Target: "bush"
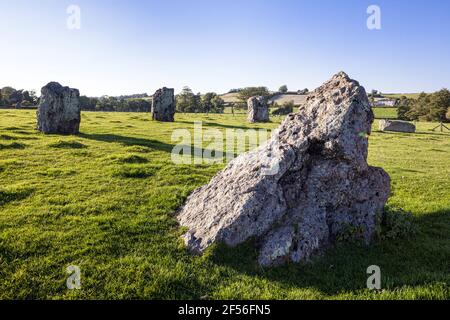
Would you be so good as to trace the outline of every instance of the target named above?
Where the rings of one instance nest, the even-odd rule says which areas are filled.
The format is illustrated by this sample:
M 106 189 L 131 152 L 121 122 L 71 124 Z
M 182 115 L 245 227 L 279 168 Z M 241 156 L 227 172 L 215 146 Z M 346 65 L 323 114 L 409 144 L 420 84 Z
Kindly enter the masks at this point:
M 272 115 L 276 116 L 287 115 L 293 112 L 295 105 L 293 101 L 291 101 L 283 104 L 283 106 L 277 109 L 272 112 Z

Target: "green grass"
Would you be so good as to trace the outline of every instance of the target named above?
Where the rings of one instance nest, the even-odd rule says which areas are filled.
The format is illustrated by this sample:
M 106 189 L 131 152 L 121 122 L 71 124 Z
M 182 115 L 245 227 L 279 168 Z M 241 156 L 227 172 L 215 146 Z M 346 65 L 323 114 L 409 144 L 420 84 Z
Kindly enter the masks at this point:
M 404 96 L 410 99 L 417 99 L 419 97 L 420 93 L 398 93 L 396 94 L 383 94 L 384 97 L 389 98 L 397 99 L 402 97 Z
M 73 136 L 43 135 L 34 131 L 34 111 L 0 110 L 0 197 L 0 299 L 197 299 L 202 298 L 251 299 L 448 299 L 450 274 L 450 170 L 449 166 L 450 134 L 431 133 L 432 123 L 418 123 L 418 133 L 409 135 L 376 132 L 377 122 L 371 137 L 369 163 L 383 167 L 391 174 L 393 191 L 389 206 L 412 214 L 412 221 L 418 232 L 402 238 L 387 236 L 368 247 L 357 244 L 341 244 L 307 265 L 289 265 L 272 269 L 261 269 L 256 262 L 256 251 L 252 241 L 232 249 L 216 244 L 202 256 L 192 256 L 186 250 L 180 238 L 183 232 L 177 225 L 174 214 L 192 190 L 208 182 L 224 165 L 172 165 L 170 154 L 174 144 L 170 139 L 175 128 L 192 130 L 194 120 L 203 121 L 204 128 L 223 130 L 230 128 L 275 128 L 281 120 L 261 125 L 245 124 L 245 115 L 177 115 L 177 123 L 152 123 L 148 114 L 115 113 L 82 113 L 81 135 Z M 367 267 L 374 264 L 381 267 L 383 290 L 378 293 L 366 290 Z M 70 265 L 80 266 L 82 273 L 82 290 L 72 292 L 66 288 L 66 267 Z
M 373 108 L 374 114 L 376 119 L 398 119 L 397 108 L 385 107 L 379 107 L 377 108 Z

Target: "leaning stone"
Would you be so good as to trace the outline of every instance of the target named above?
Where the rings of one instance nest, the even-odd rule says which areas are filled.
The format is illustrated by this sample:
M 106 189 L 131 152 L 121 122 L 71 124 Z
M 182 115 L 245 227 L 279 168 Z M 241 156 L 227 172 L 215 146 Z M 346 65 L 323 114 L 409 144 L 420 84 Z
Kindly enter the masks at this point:
M 368 137 L 374 117 L 364 88 L 344 73 L 340 73 L 310 94 L 305 103 L 296 114 L 289 115 L 268 142 L 255 150 L 241 155 L 231 162 L 206 185 L 194 191 L 177 214 L 177 219 L 181 225 L 188 228 L 185 238 L 186 245 L 193 251 L 201 253 L 215 242 L 223 242 L 229 246 L 235 246 L 253 238 L 259 250 L 259 263 L 264 266 L 276 265 L 287 261 L 306 262 L 315 254 L 323 251 L 349 230 L 354 230 L 353 235 L 369 243 L 375 234 L 383 215 L 384 207 L 390 193 L 390 178 L 383 169 L 367 165 L 368 147 Z
M 165 87 L 164 88 L 157 90 L 153 96 L 152 111 L 152 116 L 153 120 L 165 122 L 174 122 L 174 118 L 176 107 L 175 99 L 174 94 L 174 89 L 170 89 Z
M 387 131 L 397 132 L 410 133 L 415 133 L 416 131 L 416 126 L 413 124 L 409 122 L 397 120 L 380 120 L 379 125 L 379 130 L 384 132 Z
M 269 110 L 265 98 L 261 96 L 257 96 L 259 97 L 253 97 L 249 98 L 247 102 L 248 110 L 248 120 L 250 123 L 261 122 L 268 122 L 269 120 Z
M 51 82 L 42 88 L 40 101 L 37 112 L 37 130 L 48 134 L 52 133 L 57 134 L 75 134 L 79 133 L 79 129 L 81 118 L 81 108 L 79 99 L 80 95 L 78 90 L 62 86 L 56 82 Z

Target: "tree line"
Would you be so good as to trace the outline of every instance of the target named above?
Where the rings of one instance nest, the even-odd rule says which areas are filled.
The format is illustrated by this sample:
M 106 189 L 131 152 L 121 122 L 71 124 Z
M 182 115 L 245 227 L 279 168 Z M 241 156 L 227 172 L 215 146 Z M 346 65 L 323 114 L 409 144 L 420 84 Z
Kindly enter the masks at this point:
M 432 94 L 422 93 L 420 94 L 417 99 L 410 99 L 405 96 L 401 97 L 398 101 L 398 118 L 402 120 L 411 121 L 448 122 L 450 122 L 450 91 L 447 89 L 443 89 Z
M 98 98 L 94 97 L 81 96 L 80 99 L 81 109 L 85 111 L 117 112 L 151 112 L 151 103 L 148 99 L 134 98 L 110 97 L 107 96 Z
M 194 94 L 190 88 L 186 86 L 182 89 L 181 93 L 176 96 L 176 108 L 178 112 L 183 113 L 223 113 L 225 108 L 225 102 L 218 94 L 211 92 L 202 95 L 201 93 Z
M 402 120 L 413 121 L 437 121 L 450 122 L 450 91 L 447 89 L 443 89 L 432 94 L 422 93 L 415 99 L 408 98 L 404 96 L 397 100 L 398 112 L 398 118 Z M 100 98 L 83 96 L 80 97 L 81 109 L 87 111 L 128 112 L 150 112 L 152 104 L 150 98 L 146 93 L 126 96 L 112 97 L 105 96 Z M 188 87 L 184 87 L 181 93 L 176 96 L 176 108 L 179 113 L 223 113 L 226 105 L 224 101 L 218 94 L 211 92 L 205 94 L 195 93 Z M 18 90 L 11 87 L 5 87 L 0 90 L 0 107 L 28 107 L 35 106 L 39 103 L 39 99 L 34 91 Z M 231 108 L 246 108 L 246 101 L 253 96 L 262 96 L 269 100 L 274 94 L 269 91 L 267 87 L 246 87 L 248 88 L 235 89 L 230 91 L 235 92 L 240 102 L 231 104 Z M 283 106 L 275 105 L 271 106 L 276 109 L 273 115 L 282 115 L 290 113 L 294 108 L 293 103 L 287 103 Z M 278 92 L 287 92 L 287 86 L 282 86 Z
M 38 100 L 34 91 L 18 90 L 11 87 L 5 87 L 0 90 L 0 107 L 9 107 L 32 106 L 36 104 Z

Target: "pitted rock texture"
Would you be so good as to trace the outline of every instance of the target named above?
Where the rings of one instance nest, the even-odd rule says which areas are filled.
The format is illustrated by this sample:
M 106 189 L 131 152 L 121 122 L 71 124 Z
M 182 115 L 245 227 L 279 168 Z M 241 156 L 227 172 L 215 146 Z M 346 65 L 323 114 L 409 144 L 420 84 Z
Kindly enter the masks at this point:
M 174 89 L 170 89 L 165 87 L 164 88 L 157 90 L 153 96 L 152 111 L 152 116 L 153 120 L 164 122 L 174 122 L 174 118 L 176 107 L 176 105 L 174 93 Z
M 247 102 L 248 110 L 248 120 L 250 123 L 263 122 L 268 122 L 269 120 L 269 109 L 265 98 L 261 96 L 256 96 L 258 97 L 253 97 L 249 98 Z
M 81 118 L 81 107 L 79 99 L 80 95 L 79 90 L 61 86 L 58 82 L 52 82 L 41 88 L 41 94 L 40 101 L 37 112 L 37 130 L 49 134 L 75 134 L 79 133 L 79 130 Z
M 384 132 L 385 131 L 397 132 L 410 133 L 415 133 L 416 131 L 416 126 L 413 124 L 409 122 L 396 120 L 380 120 L 379 125 L 379 130 Z
M 223 242 L 230 246 L 236 246 L 251 238 L 255 239 L 259 249 L 259 263 L 264 266 L 276 265 L 290 260 L 294 262 L 306 262 L 314 254 L 322 251 L 336 241 L 339 236 L 350 232 L 369 243 L 375 234 L 377 226 L 382 217 L 385 205 L 390 193 L 390 178 L 383 169 L 371 167 L 367 165 L 368 139 L 374 118 L 364 87 L 341 72 L 310 94 L 306 102 L 297 113 L 289 115 L 267 143 L 255 150 L 241 155 L 229 163 L 227 167 L 213 178 L 209 184 L 194 191 L 178 214 L 179 223 L 189 229 L 185 237 L 186 245 L 199 254 L 215 242 Z

